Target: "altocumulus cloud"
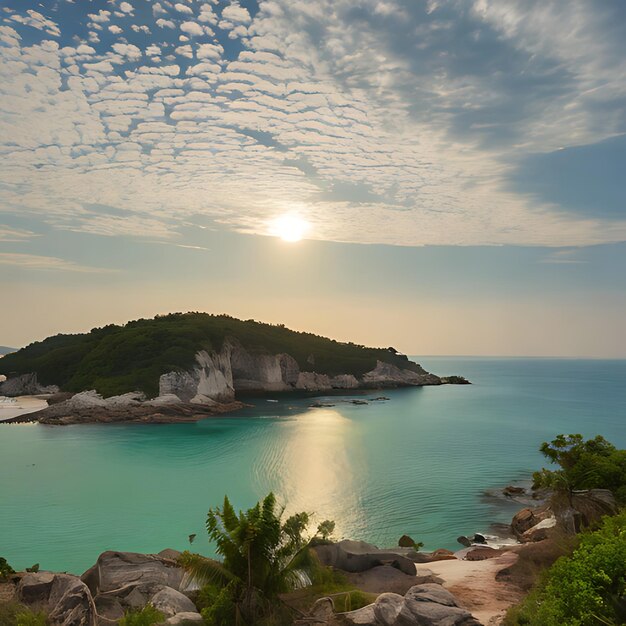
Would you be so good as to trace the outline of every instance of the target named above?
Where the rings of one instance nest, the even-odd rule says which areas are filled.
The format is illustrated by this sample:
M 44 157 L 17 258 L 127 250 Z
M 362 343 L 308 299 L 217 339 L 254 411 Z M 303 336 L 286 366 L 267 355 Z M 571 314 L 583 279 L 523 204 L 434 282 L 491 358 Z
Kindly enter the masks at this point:
M 527 192 L 512 182 L 531 170 L 527 160 L 565 148 L 600 143 L 626 132 L 626 19 L 620 2 L 591 3 L 581 0 L 519 3 L 512 0 L 439 1 L 397 0 L 303 0 L 131 2 L 52 3 L 45 9 L 30 0 L 7 0 L 0 16 L 0 151 L 0 211 L 42 220 L 54 227 L 113 236 L 173 237 L 177 226 L 207 217 L 237 231 L 264 234 L 275 216 L 296 210 L 310 222 L 309 236 L 327 240 L 404 245 L 445 244 L 503 244 L 573 246 L 626 240 L 624 214 L 596 211 L 592 194 L 585 209 L 568 210 L 567 197 Z M 93 206 L 109 207 L 114 215 L 94 213 Z

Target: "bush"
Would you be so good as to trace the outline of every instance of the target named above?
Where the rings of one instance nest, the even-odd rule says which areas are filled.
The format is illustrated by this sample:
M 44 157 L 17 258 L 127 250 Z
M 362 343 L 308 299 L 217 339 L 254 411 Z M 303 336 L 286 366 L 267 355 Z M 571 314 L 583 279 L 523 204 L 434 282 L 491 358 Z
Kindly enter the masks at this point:
M 605 518 L 599 530 L 582 534 L 579 547 L 569 556 L 562 557 L 547 571 L 539 584 L 520 605 L 509 610 L 504 625 L 509 626 L 595 626 L 599 624 L 617 625 L 626 623 L 626 607 L 623 599 L 626 594 L 626 510 L 616 516 Z
M 164 614 L 151 605 L 149 604 L 140 610 L 131 611 L 127 612 L 123 618 L 119 621 L 119 626 L 150 626 L 162 622 L 165 618 Z
M 46 626 L 48 622 L 46 616 L 43 612 L 34 612 L 20 604 L 15 602 L 0 602 L 0 626 Z
M 15 572 L 11 566 L 8 563 L 4 557 L 0 557 L 0 581 L 7 580 L 9 576 Z
M 601 436 L 585 441 L 581 434 L 560 435 L 550 442 L 544 442 L 539 449 L 543 455 L 560 468 L 556 470 L 543 469 L 533 474 L 533 488 L 546 488 L 561 492 L 599 488 L 611 490 L 619 501 L 626 502 L 626 450 L 618 449 Z

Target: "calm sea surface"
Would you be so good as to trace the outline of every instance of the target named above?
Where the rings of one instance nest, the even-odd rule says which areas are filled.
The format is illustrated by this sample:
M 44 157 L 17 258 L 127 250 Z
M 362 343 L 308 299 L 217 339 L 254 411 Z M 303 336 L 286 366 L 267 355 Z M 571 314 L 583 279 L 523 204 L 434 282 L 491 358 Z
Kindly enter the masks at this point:
M 347 403 L 344 396 L 332 396 L 333 408 L 310 409 L 311 398 L 285 396 L 278 403 L 255 398 L 254 407 L 226 418 L 181 425 L 93 425 L 62 427 L 31 425 L 0 426 L 0 553 L 17 569 L 39 562 L 42 568 L 82 573 L 106 549 L 155 552 L 167 547 L 185 549 L 190 533 L 198 533 L 194 548 L 211 553 L 203 530 L 207 508 L 218 505 L 226 492 L 237 508 L 248 507 L 272 489 L 291 511 L 306 510 L 336 521 L 338 536 L 364 539 L 380 545 L 394 545 L 405 532 L 429 548 L 456 547 L 457 535 L 489 530 L 489 523 L 509 521 L 515 506 L 484 497 L 484 491 L 525 479 L 543 463 L 537 446 L 560 433 L 602 434 L 620 447 L 626 447 L 626 361 L 421 357 L 416 359 L 435 374 L 463 374 L 475 384 L 468 386 L 448 386 L 383 392 L 391 400 L 360 406 Z

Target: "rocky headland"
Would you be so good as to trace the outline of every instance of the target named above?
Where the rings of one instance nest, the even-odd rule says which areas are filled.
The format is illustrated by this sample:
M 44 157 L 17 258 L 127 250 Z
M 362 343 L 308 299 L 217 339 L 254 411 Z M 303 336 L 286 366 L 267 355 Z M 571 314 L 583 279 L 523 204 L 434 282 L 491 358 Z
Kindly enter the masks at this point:
M 81 423 L 137 422 L 158 423 L 193 421 L 234 411 L 245 405 L 239 400 L 247 394 L 297 392 L 317 393 L 449 384 L 464 384 L 469 382 L 460 377 L 443 378 L 431 373 L 402 355 L 390 353 L 395 363 L 377 359 L 373 368 L 361 374 L 347 372 L 333 375 L 316 371 L 314 354 L 307 359 L 308 369 L 302 369 L 295 357 L 285 352 L 274 354 L 246 349 L 236 338 L 228 337 L 219 351 L 198 350 L 190 367 L 173 369 L 158 376 L 158 395 L 150 398 L 141 390 L 105 397 L 92 388 L 75 394 L 62 391 L 58 385 L 40 383 L 37 371 L 10 376 L 0 384 L 0 396 L 14 397 L 32 395 L 48 398 L 50 406 L 41 410 L 7 420 L 3 423 L 34 421 L 46 424 L 63 425 Z

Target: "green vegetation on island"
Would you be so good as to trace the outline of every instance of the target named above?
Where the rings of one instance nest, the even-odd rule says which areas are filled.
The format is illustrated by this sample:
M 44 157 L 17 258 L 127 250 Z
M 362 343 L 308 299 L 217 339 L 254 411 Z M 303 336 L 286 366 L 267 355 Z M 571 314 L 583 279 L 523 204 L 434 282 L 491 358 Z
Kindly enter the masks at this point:
M 40 383 L 44 385 L 56 385 L 64 391 L 74 392 L 95 389 L 106 397 L 139 390 L 150 396 L 157 396 L 159 375 L 176 370 L 184 370 L 193 366 L 198 350 L 220 351 L 227 337 L 235 339 L 251 354 L 273 354 L 286 353 L 295 358 L 301 370 L 331 375 L 352 374 L 358 377 L 375 368 L 377 359 L 408 370 L 418 367 L 392 348 L 369 348 L 351 343 L 344 343 L 309 333 L 292 331 L 281 325 L 266 324 L 251 320 L 244 321 L 225 315 L 212 315 L 204 313 L 175 313 L 149 319 L 140 319 L 121 326 L 111 324 L 83 334 L 57 335 L 35 343 L 0 359 L 0 374 L 11 376 L 36 372 Z

